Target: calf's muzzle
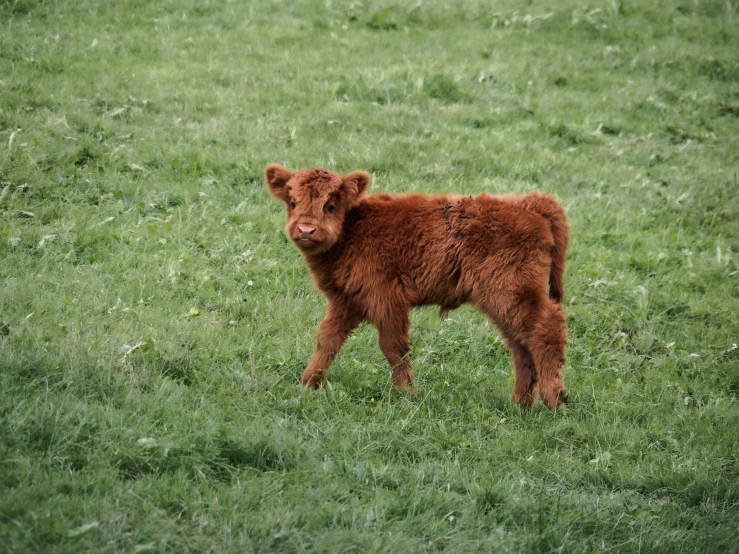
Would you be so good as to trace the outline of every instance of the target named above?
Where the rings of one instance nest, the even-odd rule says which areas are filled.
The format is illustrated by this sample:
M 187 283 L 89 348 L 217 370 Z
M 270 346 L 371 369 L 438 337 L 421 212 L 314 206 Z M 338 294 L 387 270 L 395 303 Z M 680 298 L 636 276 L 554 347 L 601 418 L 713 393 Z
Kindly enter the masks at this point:
M 313 240 L 313 236 L 316 230 L 316 226 L 306 225 L 298 225 L 298 235 L 297 240 Z

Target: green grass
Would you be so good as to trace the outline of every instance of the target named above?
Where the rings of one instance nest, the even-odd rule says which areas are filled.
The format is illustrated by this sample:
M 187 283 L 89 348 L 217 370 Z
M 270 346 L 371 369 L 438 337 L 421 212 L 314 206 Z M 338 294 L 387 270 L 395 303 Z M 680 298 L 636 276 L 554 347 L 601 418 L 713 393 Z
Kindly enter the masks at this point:
M 235 1 L 125 2 L 5 0 L 0 6 L 0 552 L 555 552 L 739 552 L 739 80 L 737 0 L 450 2 L 391 3 L 386 0 L 241 3 Z M 373 328 L 364 325 L 350 339 L 320 392 L 302 391 L 297 380 L 311 354 L 325 304 L 283 230 L 284 210 L 267 195 L 262 169 L 273 161 L 289 166 L 371 171 L 374 191 L 524 192 L 537 189 L 557 195 L 569 214 L 573 233 L 565 288 L 570 340 L 565 374 L 572 403 L 562 411 L 521 410 L 510 403 L 512 364 L 492 325 L 468 306 L 441 322 L 433 309 L 416 310 L 412 318 L 417 398 L 390 393 L 390 376 Z

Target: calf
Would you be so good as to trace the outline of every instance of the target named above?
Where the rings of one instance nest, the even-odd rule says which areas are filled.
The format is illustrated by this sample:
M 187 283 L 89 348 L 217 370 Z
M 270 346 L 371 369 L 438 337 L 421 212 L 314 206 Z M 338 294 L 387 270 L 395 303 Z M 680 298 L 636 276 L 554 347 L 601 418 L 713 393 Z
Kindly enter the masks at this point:
M 287 205 L 287 233 L 303 255 L 317 285 L 329 301 L 326 317 L 320 326 L 316 351 L 301 378 L 304 386 L 318 387 L 349 334 L 361 321 L 370 321 L 378 328 L 380 348 L 391 365 L 395 389 L 413 388 L 409 358 L 409 310 L 415 306 L 437 304 L 444 313 L 469 301 L 487 315 L 500 330 L 513 357 L 516 376 L 512 399 L 522 405 L 533 405 L 537 392 L 551 410 L 566 400 L 566 391 L 561 373 L 566 342 L 566 323 L 562 307 L 565 255 L 568 243 L 568 227 L 564 211 L 553 198 L 536 192 L 525 196 L 386 194 L 365 195 L 371 177 L 360 170 L 342 176 L 324 169 L 310 169 L 292 172 L 276 164 L 265 168 L 268 191 Z

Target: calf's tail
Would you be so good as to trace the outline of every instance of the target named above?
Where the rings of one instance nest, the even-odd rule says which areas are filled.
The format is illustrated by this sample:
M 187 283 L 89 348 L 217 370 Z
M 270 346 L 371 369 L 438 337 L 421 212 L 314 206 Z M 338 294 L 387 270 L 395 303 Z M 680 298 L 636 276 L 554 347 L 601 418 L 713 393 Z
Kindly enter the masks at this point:
M 551 227 L 554 243 L 552 250 L 549 283 L 549 297 L 560 304 L 564 297 L 564 289 L 563 280 L 565 268 L 565 259 L 569 241 L 569 228 L 565 212 L 561 206 L 553 197 L 539 193 L 531 193 L 521 198 L 521 203 L 524 208 L 538 213 L 548 220 Z

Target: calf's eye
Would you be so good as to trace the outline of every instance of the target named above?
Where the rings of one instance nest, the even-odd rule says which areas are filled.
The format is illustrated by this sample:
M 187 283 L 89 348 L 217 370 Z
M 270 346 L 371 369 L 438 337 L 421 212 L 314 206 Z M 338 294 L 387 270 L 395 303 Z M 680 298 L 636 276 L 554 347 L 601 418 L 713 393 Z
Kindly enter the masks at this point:
M 294 209 L 296 206 L 296 202 L 292 201 L 289 204 L 291 209 Z
M 326 209 L 328 213 L 333 213 L 335 210 L 335 206 L 331 205 L 328 205 Z

